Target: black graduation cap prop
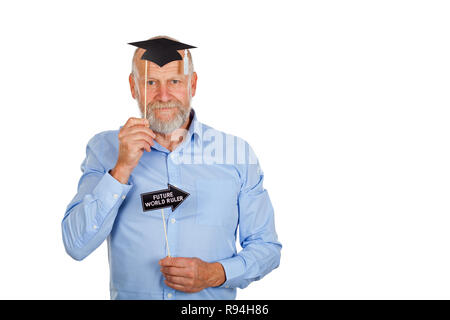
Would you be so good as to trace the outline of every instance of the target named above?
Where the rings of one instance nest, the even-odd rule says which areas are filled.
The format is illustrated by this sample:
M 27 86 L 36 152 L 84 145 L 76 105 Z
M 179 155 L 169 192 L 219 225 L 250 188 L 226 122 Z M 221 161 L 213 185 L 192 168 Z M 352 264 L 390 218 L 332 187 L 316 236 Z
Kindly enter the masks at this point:
M 151 61 L 162 67 L 169 62 L 178 60 L 182 60 L 181 55 L 176 50 L 182 50 L 191 49 L 196 47 L 186 44 L 172 40 L 164 38 L 159 38 L 155 39 L 129 43 L 129 44 L 146 50 L 140 59 Z

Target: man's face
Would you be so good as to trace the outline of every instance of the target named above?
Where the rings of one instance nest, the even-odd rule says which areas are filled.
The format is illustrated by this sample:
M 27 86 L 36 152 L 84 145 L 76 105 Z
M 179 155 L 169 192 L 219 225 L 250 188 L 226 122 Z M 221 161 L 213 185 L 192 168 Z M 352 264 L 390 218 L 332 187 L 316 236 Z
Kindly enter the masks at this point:
M 197 77 L 195 73 L 191 76 L 191 83 L 189 84 L 189 75 L 183 75 L 183 60 L 173 61 L 161 67 L 151 61 L 147 61 L 147 85 L 145 85 L 145 60 L 139 59 L 143 52 L 137 52 L 137 57 L 135 60 L 135 74 L 130 76 L 130 84 L 132 95 L 137 101 L 142 114 L 147 113 L 147 119 L 149 119 L 151 130 L 165 134 L 170 133 L 181 126 L 188 118 L 190 110 L 190 98 L 195 95 L 195 90 Z M 145 111 L 145 99 L 147 104 L 147 107 Z M 179 51 L 182 56 L 185 52 Z

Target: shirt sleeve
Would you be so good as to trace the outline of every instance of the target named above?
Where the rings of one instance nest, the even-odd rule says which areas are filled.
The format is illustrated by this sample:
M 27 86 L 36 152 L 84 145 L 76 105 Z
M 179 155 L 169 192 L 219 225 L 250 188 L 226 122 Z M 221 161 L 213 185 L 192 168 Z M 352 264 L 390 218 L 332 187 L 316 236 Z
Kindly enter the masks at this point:
M 243 249 L 237 254 L 232 257 L 218 261 L 222 264 L 226 275 L 226 281 L 220 286 L 227 288 L 245 288 L 253 281 L 260 279 L 279 266 L 282 246 L 278 239 L 274 222 L 274 211 L 267 191 L 263 186 L 264 175 L 257 160 L 255 164 L 250 163 L 246 166 L 244 174 L 244 181 L 238 198 L 239 216 L 239 235 L 240 243 Z M 250 153 L 253 152 L 249 146 Z
M 107 237 L 110 233 L 119 208 L 132 186 L 129 184 L 122 184 L 109 174 L 109 168 L 105 168 L 101 163 L 99 159 L 100 150 L 98 147 L 98 138 L 97 136 L 90 140 L 86 149 L 86 157 L 81 165 L 82 175 L 79 181 L 77 193 L 73 199 L 67 207 L 62 223 L 62 233 L 64 245 L 67 253 L 76 260 L 82 260 L 97 248 Z

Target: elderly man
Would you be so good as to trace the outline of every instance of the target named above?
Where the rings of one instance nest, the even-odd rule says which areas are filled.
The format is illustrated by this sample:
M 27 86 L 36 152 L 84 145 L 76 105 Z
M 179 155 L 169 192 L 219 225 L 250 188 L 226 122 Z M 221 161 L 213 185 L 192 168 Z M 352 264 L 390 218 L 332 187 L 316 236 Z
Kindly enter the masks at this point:
M 143 118 L 129 118 L 120 130 L 108 131 L 97 134 L 88 142 L 77 193 L 68 206 L 62 221 L 63 240 L 67 253 L 76 260 L 83 260 L 107 238 L 110 272 L 110 299 L 235 299 L 237 287 L 243 288 L 260 279 L 279 265 L 281 247 L 275 230 L 273 209 L 267 192 L 263 187 L 263 173 L 252 150 L 244 140 L 221 132 L 199 122 L 191 104 L 191 99 L 196 93 L 197 77 L 189 50 L 177 50 L 179 42 L 167 37 L 156 37 L 148 40 L 146 49 L 138 48 L 135 52 L 132 71 L 129 78 L 132 97 L 137 101 Z M 235 246 L 237 229 L 242 249 L 238 254 Z M 153 54 L 160 60 L 146 59 Z M 169 61 L 159 62 L 169 56 Z

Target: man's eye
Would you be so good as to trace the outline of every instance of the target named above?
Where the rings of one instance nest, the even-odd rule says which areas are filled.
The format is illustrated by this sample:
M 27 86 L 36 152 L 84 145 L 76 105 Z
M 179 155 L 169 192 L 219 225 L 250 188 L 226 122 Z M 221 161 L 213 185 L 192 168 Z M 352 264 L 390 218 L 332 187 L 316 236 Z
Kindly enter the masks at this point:
M 155 83 L 155 81 L 151 80 L 150 79 L 147 83 L 149 84 L 147 85 L 154 85 Z
M 180 82 L 180 80 L 174 79 L 173 81 L 172 79 L 172 84 L 179 84 Z

